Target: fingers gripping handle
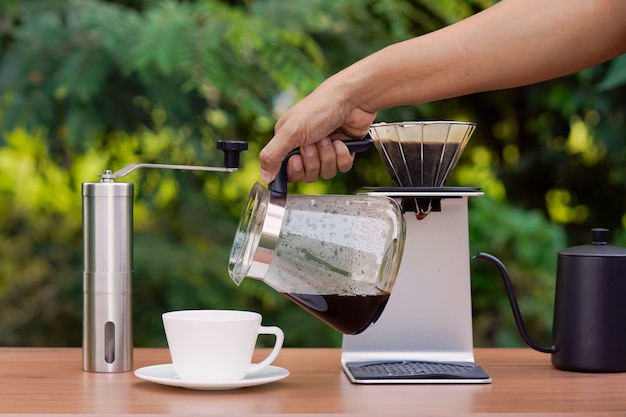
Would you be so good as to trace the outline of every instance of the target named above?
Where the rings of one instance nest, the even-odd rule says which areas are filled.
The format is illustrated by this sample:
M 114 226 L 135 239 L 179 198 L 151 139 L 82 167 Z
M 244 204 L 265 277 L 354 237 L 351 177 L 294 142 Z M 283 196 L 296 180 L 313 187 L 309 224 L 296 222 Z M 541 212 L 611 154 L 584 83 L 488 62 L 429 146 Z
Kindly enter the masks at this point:
M 280 171 L 277 176 L 268 186 L 270 193 L 277 196 L 283 196 L 287 194 L 287 186 L 288 182 L 287 171 L 287 164 L 290 158 L 295 155 L 301 153 L 298 147 L 287 154 L 281 165 Z M 344 143 L 351 153 L 356 153 L 366 151 L 373 145 L 373 141 L 371 137 L 367 136 L 364 139 L 358 140 L 345 141 Z

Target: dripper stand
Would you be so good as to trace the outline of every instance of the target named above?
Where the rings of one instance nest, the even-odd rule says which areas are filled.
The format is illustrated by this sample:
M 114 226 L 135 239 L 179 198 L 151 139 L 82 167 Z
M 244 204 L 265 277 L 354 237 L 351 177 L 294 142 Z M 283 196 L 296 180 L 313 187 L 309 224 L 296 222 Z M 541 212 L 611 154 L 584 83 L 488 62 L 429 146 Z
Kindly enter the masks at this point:
M 389 196 L 401 202 L 407 227 L 404 254 L 390 299 L 380 319 L 362 334 L 343 336 L 341 363 L 345 373 L 352 382 L 364 384 L 423 383 L 491 383 L 491 378 L 474 361 L 473 348 L 468 217 L 468 197 L 483 195 L 478 187 L 445 187 L 445 181 L 456 165 L 475 127 L 473 123 L 447 122 L 419 122 L 381 123 L 372 125 L 370 133 L 385 165 L 397 187 L 369 188 L 364 191 L 369 194 Z

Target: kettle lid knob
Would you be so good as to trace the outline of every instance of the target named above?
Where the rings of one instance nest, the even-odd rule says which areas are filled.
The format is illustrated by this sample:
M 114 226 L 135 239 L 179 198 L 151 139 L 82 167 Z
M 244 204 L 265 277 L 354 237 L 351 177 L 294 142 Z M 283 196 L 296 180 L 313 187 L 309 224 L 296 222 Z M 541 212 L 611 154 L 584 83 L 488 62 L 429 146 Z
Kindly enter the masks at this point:
M 592 238 L 592 244 L 595 245 L 606 245 L 608 244 L 609 234 L 609 230 L 605 228 L 593 228 L 592 230 L 591 228 Z
M 609 229 L 603 228 L 591 228 L 592 240 L 592 244 L 571 247 L 558 252 L 559 255 L 565 256 L 588 257 L 617 257 L 626 259 L 626 248 L 615 246 L 608 244 L 609 236 Z

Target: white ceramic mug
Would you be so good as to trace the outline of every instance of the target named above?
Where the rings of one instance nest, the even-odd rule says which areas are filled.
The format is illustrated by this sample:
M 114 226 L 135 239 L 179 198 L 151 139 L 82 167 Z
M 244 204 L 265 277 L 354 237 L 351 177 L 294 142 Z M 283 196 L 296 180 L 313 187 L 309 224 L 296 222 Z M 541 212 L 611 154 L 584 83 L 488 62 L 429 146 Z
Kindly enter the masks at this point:
M 168 344 L 174 368 L 178 377 L 184 380 L 219 381 L 230 381 L 241 380 L 251 373 L 259 371 L 269 366 L 278 355 L 283 345 L 284 335 L 281 329 L 275 326 L 261 326 L 261 314 L 248 311 L 226 310 L 182 310 L 163 313 L 162 317 Z M 259 334 L 273 334 L 277 338 L 270 354 L 260 363 L 252 364 L 251 362 L 257 339 Z

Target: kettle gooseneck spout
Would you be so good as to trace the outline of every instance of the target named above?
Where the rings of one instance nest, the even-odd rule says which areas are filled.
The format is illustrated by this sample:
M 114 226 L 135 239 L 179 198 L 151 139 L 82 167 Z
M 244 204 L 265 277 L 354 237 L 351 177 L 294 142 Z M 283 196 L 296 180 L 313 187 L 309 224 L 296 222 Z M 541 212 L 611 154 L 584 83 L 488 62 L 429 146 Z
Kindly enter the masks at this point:
M 547 353 L 555 353 L 555 346 L 545 346 L 537 343 L 531 339 L 526 330 L 520 310 L 514 293 L 513 286 L 505 266 L 498 258 L 490 254 L 481 252 L 474 256 L 473 259 L 482 259 L 489 262 L 498 268 L 501 274 L 507 293 L 513 313 L 517 328 L 522 338 L 528 346 L 540 352 Z

